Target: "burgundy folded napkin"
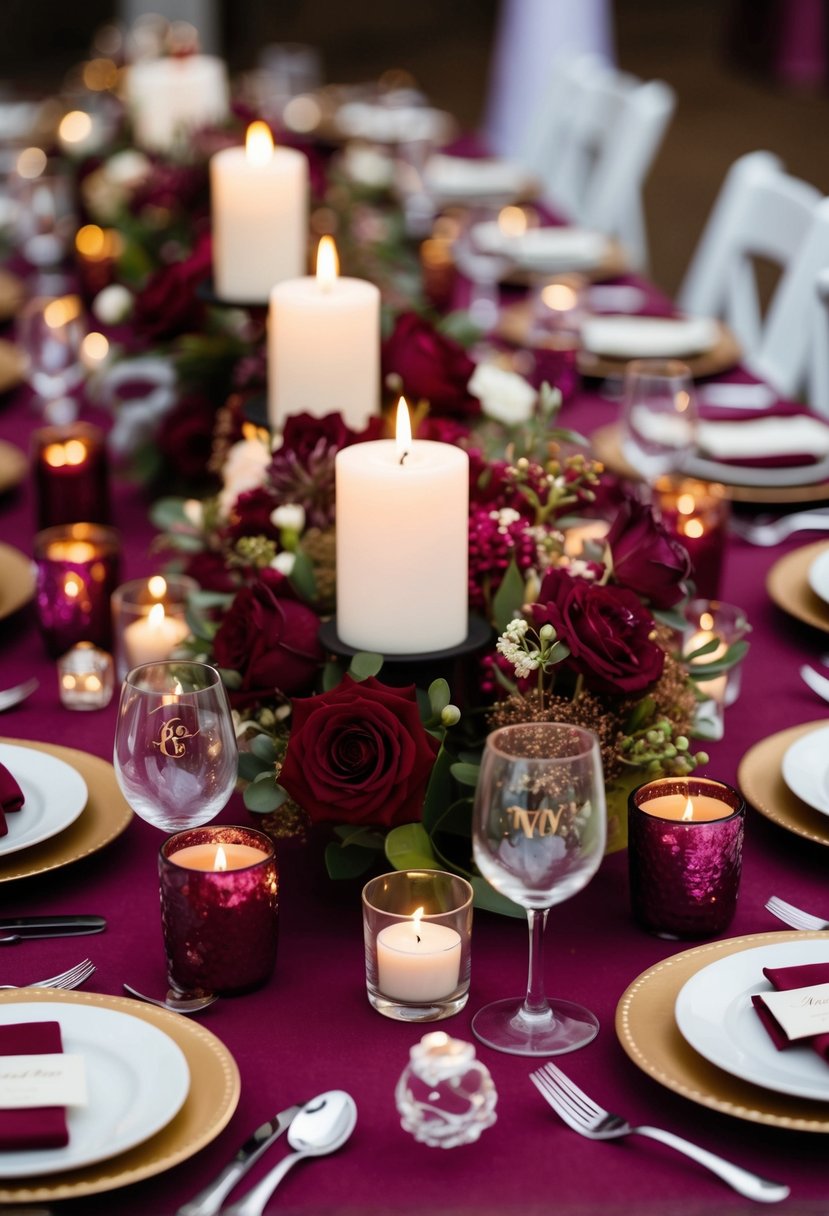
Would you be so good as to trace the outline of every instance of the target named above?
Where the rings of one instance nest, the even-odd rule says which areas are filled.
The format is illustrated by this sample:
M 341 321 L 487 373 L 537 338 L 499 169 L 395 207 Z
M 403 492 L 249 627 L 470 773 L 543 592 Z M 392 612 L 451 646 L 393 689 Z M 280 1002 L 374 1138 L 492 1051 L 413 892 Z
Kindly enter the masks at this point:
M 778 991 L 784 991 L 821 984 L 829 983 L 829 963 L 817 963 L 779 968 L 763 968 L 763 973 Z M 798 1044 L 808 1044 L 823 1058 L 829 1062 L 829 1033 L 817 1035 L 810 1039 L 801 1039 L 791 1042 L 769 1009 L 763 1002 L 760 995 L 756 994 L 752 998 L 752 1002 L 762 1023 L 778 1050 Z
M 762 410 L 726 410 L 721 407 L 699 405 L 700 422 L 697 433 L 697 442 L 702 454 L 723 464 L 752 468 L 791 468 L 820 463 L 829 455 L 829 427 L 825 421 L 792 402 L 780 401 Z
M 67 1145 L 69 1137 L 64 1106 L 17 1109 L 0 1109 L 0 1151 L 14 1151 L 30 1149 L 59 1148 Z M 60 1024 L 55 1021 L 0 1025 L 0 1055 L 52 1054 L 63 1053 Z
M 5 821 L 5 814 L 21 810 L 25 800 L 23 793 L 13 775 L 4 765 L 0 764 L 0 836 L 6 835 L 8 831 L 8 826 Z

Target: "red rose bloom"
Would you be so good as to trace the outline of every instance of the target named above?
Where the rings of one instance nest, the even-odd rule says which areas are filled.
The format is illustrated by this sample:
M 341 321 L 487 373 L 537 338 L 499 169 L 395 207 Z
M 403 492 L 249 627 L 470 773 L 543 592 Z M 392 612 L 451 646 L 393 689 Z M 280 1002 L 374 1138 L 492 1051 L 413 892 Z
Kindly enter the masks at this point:
M 654 622 L 633 592 L 621 587 L 598 585 L 570 575 L 563 569 L 552 569 L 546 575 L 540 588 L 538 602 L 532 605 L 533 624 L 537 630 L 547 623 L 552 624 L 558 636 L 571 652 L 565 664 L 583 678 L 586 687 L 592 691 L 614 695 L 640 693 L 657 681 L 663 672 L 665 654 L 651 636 Z
M 472 415 L 480 414 L 480 402 L 469 393 L 467 386 L 476 366 L 458 343 L 436 331 L 430 324 L 415 313 L 409 312 L 398 317 L 394 330 L 382 347 L 382 368 L 384 381 L 395 372 L 402 382 L 401 390 L 410 400 L 426 399 L 433 414 Z
M 213 448 L 216 408 L 208 398 L 198 393 L 193 393 L 179 399 L 170 411 L 163 417 L 156 439 L 158 448 L 164 458 L 167 468 L 186 480 L 191 481 L 206 477 Z
M 253 584 L 239 590 L 214 638 L 214 660 L 219 667 L 238 671 L 242 677 L 242 688 L 228 692 L 231 702 L 238 709 L 273 696 L 277 690 L 289 697 L 306 690 L 324 656 L 318 639 L 319 619 L 311 609 L 299 601 L 286 577 L 275 570 L 264 569 Z
M 389 826 L 419 820 L 425 791 L 439 744 L 421 725 L 414 686 L 393 689 L 372 678 L 357 683 L 348 674 L 334 690 L 294 702 L 292 731 L 279 781 L 312 820 Z
M 613 562 L 613 573 L 615 582 L 634 591 L 657 608 L 670 608 L 681 600 L 686 592 L 682 582 L 690 576 L 691 565 L 688 553 L 679 541 L 671 537 L 663 525 L 655 518 L 649 505 L 628 498 L 620 506 L 607 539 Z
M 133 325 L 137 332 L 150 341 L 168 340 L 182 333 L 198 329 L 203 321 L 204 305 L 196 296 L 196 287 L 209 276 L 212 264 L 211 243 L 209 236 L 202 238 L 188 259 L 161 268 L 154 273 L 136 298 Z

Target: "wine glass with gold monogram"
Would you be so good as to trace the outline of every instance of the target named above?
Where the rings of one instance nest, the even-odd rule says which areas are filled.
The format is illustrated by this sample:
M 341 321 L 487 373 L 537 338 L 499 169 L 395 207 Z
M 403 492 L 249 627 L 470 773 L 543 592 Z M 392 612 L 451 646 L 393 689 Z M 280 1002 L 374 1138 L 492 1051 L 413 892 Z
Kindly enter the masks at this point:
M 114 764 L 117 779 L 126 800 L 139 817 L 170 833 L 209 823 L 223 808 L 234 790 L 237 774 L 237 745 L 230 707 L 219 673 L 212 666 L 195 662 L 170 661 L 144 664 L 129 671 L 123 683 L 115 735 Z
M 473 848 L 475 861 L 483 877 L 499 892 L 527 909 L 530 935 L 529 975 L 526 997 L 500 1000 L 479 1009 L 472 1021 L 473 1032 L 483 1042 L 497 1050 L 520 1055 L 540 1056 L 567 1053 L 589 1042 L 598 1031 L 598 1019 L 586 1009 L 570 1001 L 548 999 L 545 993 L 542 950 L 544 929 L 550 908 L 578 893 L 595 875 L 603 858 L 606 838 L 606 813 L 603 776 L 598 739 L 592 732 L 566 723 L 524 723 L 504 727 L 491 732 L 486 741 L 473 812 Z

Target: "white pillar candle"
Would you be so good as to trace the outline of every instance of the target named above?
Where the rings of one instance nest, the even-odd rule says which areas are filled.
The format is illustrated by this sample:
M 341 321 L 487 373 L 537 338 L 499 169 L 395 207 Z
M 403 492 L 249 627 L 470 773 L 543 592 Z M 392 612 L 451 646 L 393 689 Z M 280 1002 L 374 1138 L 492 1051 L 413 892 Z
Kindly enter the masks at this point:
M 412 919 L 387 926 L 377 936 L 378 991 L 386 998 L 410 1002 L 429 1002 L 446 998 L 457 988 L 461 961 L 461 937 L 453 928 L 421 920 L 422 909 L 418 909 Z
M 132 667 L 142 664 L 166 660 L 175 648 L 189 633 L 189 629 L 185 621 L 166 614 L 163 603 L 156 603 L 150 610 L 146 617 L 141 617 L 126 626 L 123 635 L 123 644 L 127 666 Z
M 366 280 L 339 277 L 334 242 L 323 237 L 318 253 L 316 275 L 281 282 L 271 290 L 268 347 L 268 410 L 271 427 L 279 430 L 288 416 L 304 412 L 319 417 L 339 411 L 350 428 L 363 429 L 379 407 L 380 357 L 380 291 Z
M 308 218 L 308 160 L 302 152 L 287 148 L 274 148 L 270 130 L 264 122 L 254 122 L 248 129 L 245 147 L 224 148 L 211 158 L 210 167 L 214 286 L 218 297 L 231 302 L 267 304 L 271 287 L 287 279 L 297 279 L 306 270 Z
M 132 120 L 135 141 L 138 146 L 161 152 L 168 152 L 192 130 L 225 121 L 229 111 L 229 90 L 226 67 L 223 61 L 215 56 L 194 54 L 146 60 L 131 65 L 126 75 L 126 97 Z
M 407 407 L 402 398 L 398 410 L 398 439 L 355 444 L 339 451 L 336 458 L 337 632 L 347 646 L 391 655 L 440 651 L 459 645 L 466 637 L 468 624 L 468 456 L 460 447 L 432 441 L 411 440 Z

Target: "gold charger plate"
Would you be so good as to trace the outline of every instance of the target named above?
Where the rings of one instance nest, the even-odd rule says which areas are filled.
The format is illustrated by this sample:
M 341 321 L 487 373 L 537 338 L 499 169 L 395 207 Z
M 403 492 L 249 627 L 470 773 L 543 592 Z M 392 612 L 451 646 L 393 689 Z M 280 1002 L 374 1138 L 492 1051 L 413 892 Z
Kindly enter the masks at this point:
M 0 393 L 6 392 L 21 382 L 23 378 L 25 365 L 23 356 L 19 349 L 12 343 L 6 340 L 0 340 Z
M 14 316 L 24 299 L 25 290 L 22 281 L 16 276 L 7 270 L 0 268 L 0 320 L 8 320 Z
M 85 780 L 88 788 L 88 801 L 80 816 L 66 829 L 46 841 L 5 857 L 0 856 L 0 884 L 41 874 L 74 862 L 102 849 L 124 831 L 132 819 L 132 812 L 120 791 L 112 765 L 100 758 L 76 749 L 45 743 L 2 737 L 0 742 L 33 749 L 53 755 L 75 768 Z
M 5 544 L 0 544 L 0 620 L 12 614 L 31 600 L 35 591 L 35 575 L 32 561 L 17 549 Z
M 131 1015 L 153 1025 L 172 1039 L 185 1055 L 190 1073 L 190 1088 L 182 1108 L 172 1121 L 152 1137 L 124 1153 L 87 1167 L 30 1181 L 0 1182 L 0 1203 L 50 1202 L 103 1192 L 130 1185 L 163 1172 L 189 1158 L 218 1136 L 230 1120 L 237 1106 L 240 1092 L 240 1077 L 235 1060 L 216 1036 L 188 1018 L 131 1000 L 92 993 L 30 988 L 0 993 L 0 1003 L 67 1003 L 96 1006 Z
M 786 750 L 799 738 L 813 731 L 827 727 L 826 718 L 786 729 L 758 742 L 743 757 L 738 768 L 737 783 L 747 801 L 763 816 L 785 829 L 816 843 L 829 846 L 829 818 L 802 801 L 789 789 L 782 775 L 782 763 Z
M 721 373 L 734 367 L 742 358 L 742 350 L 735 336 L 725 325 L 719 323 L 719 336 L 717 341 L 710 349 L 686 356 L 678 356 L 688 367 L 693 378 L 697 379 Z M 637 357 L 633 354 L 626 358 L 610 357 L 583 350 L 578 355 L 579 370 L 583 376 L 603 378 L 614 377 L 623 377 L 628 363 Z
M 681 952 L 645 971 L 628 987 L 618 1003 L 615 1022 L 617 1037 L 628 1056 L 642 1071 L 667 1088 L 698 1104 L 744 1120 L 799 1131 L 829 1134 L 829 1105 L 767 1090 L 723 1071 L 703 1058 L 682 1037 L 672 1014 L 676 999 L 683 985 L 701 969 L 717 959 L 760 946 L 801 940 L 805 937 L 828 940 L 827 933 L 785 931 L 750 935 L 711 943 Z
M 0 493 L 4 493 L 19 484 L 27 472 L 28 462 L 26 455 L 21 449 L 0 439 Z
M 760 486 L 749 486 L 723 482 L 729 497 L 732 501 L 752 504 L 789 504 L 814 501 L 829 498 L 829 480 L 804 485 L 764 487 Z M 591 443 L 595 455 L 612 473 L 630 480 L 641 481 L 643 476 L 624 458 L 621 446 L 621 425 L 617 421 L 599 428 L 591 434 Z
M 766 587 L 771 599 L 788 614 L 824 632 L 829 632 L 829 606 L 811 590 L 808 580 L 808 570 L 814 560 L 829 547 L 829 541 L 819 541 L 792 551 L 780 558 L 769 570 L 766 580 Z

